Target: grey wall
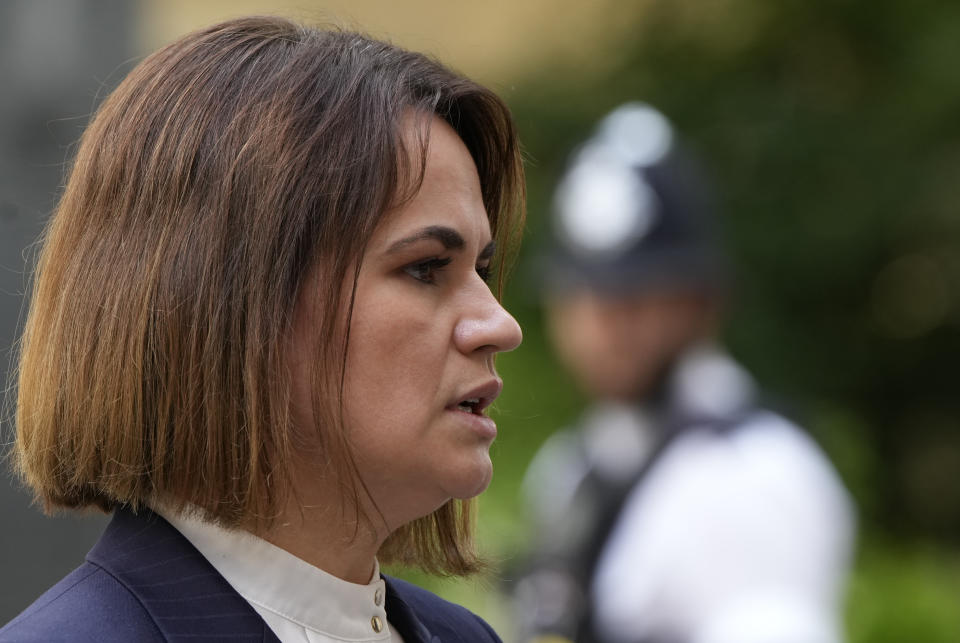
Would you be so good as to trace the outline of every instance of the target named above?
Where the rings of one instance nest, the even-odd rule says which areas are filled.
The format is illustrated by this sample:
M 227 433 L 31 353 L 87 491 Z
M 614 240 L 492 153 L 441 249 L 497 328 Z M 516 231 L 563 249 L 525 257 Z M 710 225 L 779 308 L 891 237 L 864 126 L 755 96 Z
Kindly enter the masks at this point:
M 125 0 L 3 0 L 0 4 L 0 363 L 4 368 L 10 363 L 12 346 L 16 337 L 29 270 L 29 251 L 55 203 L 64 172 L 64 164 L 99 98 L 106 94 L 133 65 L 133 30 L 139 3 Z M 78 565 L 106 522 L 103 516 L 47 518 L 31 505 L 29 496 L 12 477 L 8 463 L 2 461 L 0 479 L 0 624 L 6 622 L 58 579 Z M 6 421 L 2 428 L 4 453 L 9 450 L 13 429 Z

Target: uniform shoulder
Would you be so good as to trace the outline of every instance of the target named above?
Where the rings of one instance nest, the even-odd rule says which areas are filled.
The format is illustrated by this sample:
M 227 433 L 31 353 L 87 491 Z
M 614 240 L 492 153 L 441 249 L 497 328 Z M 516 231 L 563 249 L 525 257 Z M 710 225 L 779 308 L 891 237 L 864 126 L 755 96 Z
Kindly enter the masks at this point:
M 691 481 L 702 480 L 705 487 L 714 488 L 718 481 L 754 479 L 754 481 L 775 482 L 781 487 L 808 494 L 836 495 L 845 493 L 841 482 L 828 458 L 809 434 L 787 419 L 770 411 L 758 410 L 724 432 L 691 431 L 675 440 L 664 453 L 654 473 L 658 476 L 668 472 Z M 754 488 L 757 493 L 763 494 L 770 490 L 764 484 Z M 694 470 L 702 475 L 693 475 Z
M 58 582 L 0 630 L 0 643 L 31 641 L 44 641 L 48 642 L 85 640 L 103 642 L 140 641 L 163 640 L 158 629 L 140 603 L 126 588 L 103 569 L 90 563 L 85 563 Z
M 407 582 L 393 577 L 386 577 L 388 586 L 402 602 L 412 610 L 418 620 L 425 625 L 436 641 L 452 642 L 461 641 L 465 643 L 489 642 L 500 643 L 500 639 L 491 627 L 480 617 L 463 607 L 445 600 L 429 591 Z M 392 619 L 394 615 L 388 614 L 388 619 Z

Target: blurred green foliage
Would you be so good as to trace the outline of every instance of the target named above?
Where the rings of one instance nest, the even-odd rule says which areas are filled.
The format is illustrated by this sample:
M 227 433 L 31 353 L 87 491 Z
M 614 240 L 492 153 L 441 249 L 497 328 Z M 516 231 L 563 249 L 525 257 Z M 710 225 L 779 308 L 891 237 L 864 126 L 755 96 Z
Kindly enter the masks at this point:
M 851 643 L 900 643 L 906 641 L 922 641 L 926 643 L 955 643 L 960 637 L 960 612 L 957 608 L 960 591 L 960 555 L 935 547 L 883 541 L 868 536 L 862 543 L 858 563 L 850 581 L 847 616 L 847 622 Z
M 789 401 L 832 458 L 861 506 L 861 545 L 849 598 L 849 634 L 855 643 L 960 641 L 960 415 L 956 374 L 960 351 L 960 3 L 894 0 L 656 0 L 633 5 L 615 4 L 636 27 L 621 56 L 599 61 L 589 75 L 551 68 L 504 93 L 516 116 L 528 156 L 529 216 L 527 244 L 507 300 L 527 332 L 524 347 L 498 362 L 508 386 L 498 406 L 501 436 L 495 446 L 496 479 L 482 502 L 482 540 L 495 556 L 507 559 L 523 547 L 525 533 L 516 489 L 527 461 L 548 433 L 574 418 L 583 402 L 550 355 L 541 328 L 531 261 L 544 234 L 551 189 L 571 149 L 587 135 L 598 118 L 623 101 L 643 99 L 666 112 L 712 171 L 725 217 L 727 241 L 737 268 L 738 287 L 725 337 L 730 347 L 771 393 Z M 498 621 L 497 611 L 450 587 L 444 593 L 463 598 Z

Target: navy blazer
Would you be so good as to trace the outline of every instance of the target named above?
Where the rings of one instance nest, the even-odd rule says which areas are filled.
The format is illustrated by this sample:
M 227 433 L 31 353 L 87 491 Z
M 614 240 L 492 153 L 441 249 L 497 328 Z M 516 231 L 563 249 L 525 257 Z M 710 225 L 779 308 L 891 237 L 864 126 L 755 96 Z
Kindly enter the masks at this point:
M 86 557 L 86 562 L 50 589 L 0 631 L 0 643 L 27 641 L 87 641 L 101 643 L 120 643 L 166 641 L 260 641 L 278 643 L 278 639 L 254 609 L 226 581 L 184 536 L 160 516 L 146 509 L 136 514 L 123 508 L 116 511 L 105 532 Z M 423 589 L 397 579 L 386 577 L 386 611 L 388 619 L 407 643 L 490 642 L 501 641 L 487 623 L 464 608 L 448 602 Z

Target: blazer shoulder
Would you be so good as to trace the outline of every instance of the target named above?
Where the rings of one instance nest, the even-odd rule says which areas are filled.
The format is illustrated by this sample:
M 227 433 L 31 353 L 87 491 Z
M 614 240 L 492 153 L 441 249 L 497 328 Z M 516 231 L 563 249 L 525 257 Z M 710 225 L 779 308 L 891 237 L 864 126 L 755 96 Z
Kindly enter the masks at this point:
M 107 643 L 133 641 L 162 641 L 163 637 L 152 619 L 136 597 L 110 574 L 97 565 L 85 563 L 58 582 L 0 630 L 0 643 L 34 641 L 94 641 Z
M 463 607 L 445 600 L 429 591 L 405 581 L 392 577 L 385 577 L 388 585 L 388 591 L 394 592 L 398 599 L 408 606 L 433 635 L 435 641 L 451 642 L 458 641 L 473 643 L 487 642 L 501 643 L 501 640 L 488 623 L 475 614 Z M 393 619 L 392 615 L 388 611 L 388 619 Z

